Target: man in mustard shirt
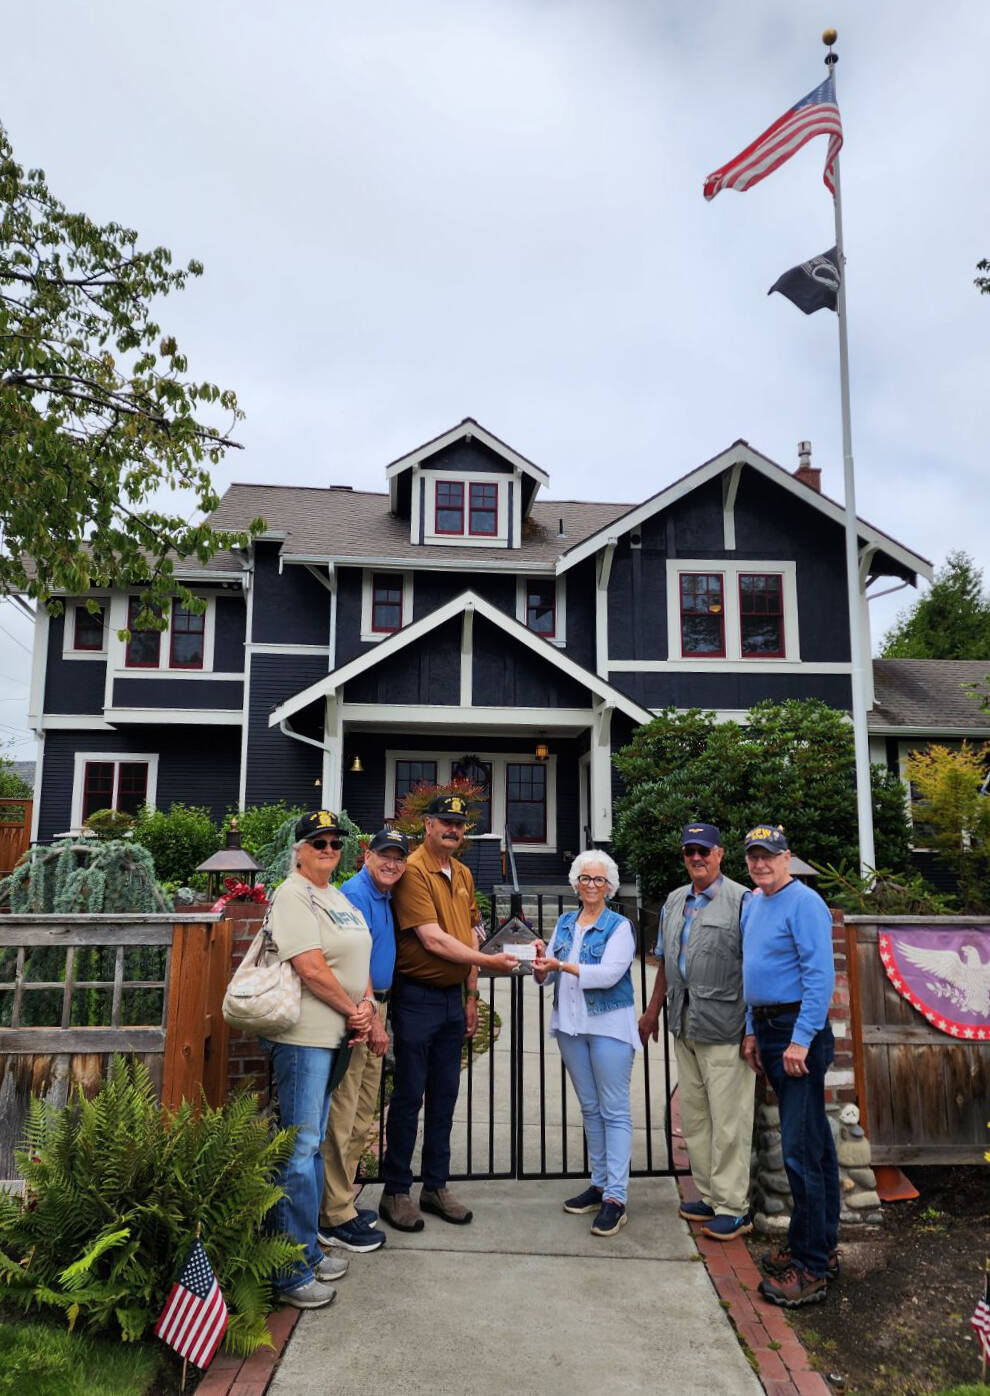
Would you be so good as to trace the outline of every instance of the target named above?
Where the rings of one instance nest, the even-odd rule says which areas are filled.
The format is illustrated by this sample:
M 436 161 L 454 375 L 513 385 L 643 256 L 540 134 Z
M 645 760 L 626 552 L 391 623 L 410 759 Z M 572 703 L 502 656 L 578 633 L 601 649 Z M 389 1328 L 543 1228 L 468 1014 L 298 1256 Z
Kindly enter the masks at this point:
M 478 916 L 471 873 L 455 856 L 464 839 L 467 816 L 466 802 L 460 796 L 436 796 L 425 811 L 423 844 L 408 857 L 405 874 L 391 894 L 398 943 L 391 1001 L 396 1069 L 386 1128 L 386 1153 L 383 1161 L 384 1191 L 379 1208 L 380 1216 L 399 1230 L 413 1232 L 424 1229 L 423 1210 L 454 1224 L 470 1223 L 473 1213 L 448 1190 L 451 1125 L 459 1087 L 462 1038 L 473 1036 L 478 1027 L 478 967 L 485 966 L 490 971 L 511 970 L 519 962 L 509 954 L 481 955 L 473 929 Z M 425 1102 L 421 1192 L 418 1207 L 411 1198 L 412 1164 L 421 1103 Z

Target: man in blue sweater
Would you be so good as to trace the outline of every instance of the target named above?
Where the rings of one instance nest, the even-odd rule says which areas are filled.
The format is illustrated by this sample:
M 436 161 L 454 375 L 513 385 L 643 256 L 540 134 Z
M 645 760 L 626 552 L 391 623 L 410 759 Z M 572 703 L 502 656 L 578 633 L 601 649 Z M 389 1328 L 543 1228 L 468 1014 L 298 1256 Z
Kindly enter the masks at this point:
M 835 983 L 830 912 L 817 893 L 791 877 L 789 843 L 780 826 L 760 825 L 750 830 L 745 841 L 747 869 L 756 889 L 742 910 L 743 982 L 748 1017 L 742 1051 L 754 1070 L 764 1070 L 778 1098 L 783 1156 L 794 1204 L 787 1245 L 773 1253 L 763 1264 L 769 1275 L 759 1286 L 763 1296 L 777 1305 L 792 1307 L 825 1300 L 828 1280 L 838 1278 L 837 1245 L 840 1195 L 836 1151 L 825 1108 L 825 1074 L 834 1056 L 834 1040 L 827 1014 Z

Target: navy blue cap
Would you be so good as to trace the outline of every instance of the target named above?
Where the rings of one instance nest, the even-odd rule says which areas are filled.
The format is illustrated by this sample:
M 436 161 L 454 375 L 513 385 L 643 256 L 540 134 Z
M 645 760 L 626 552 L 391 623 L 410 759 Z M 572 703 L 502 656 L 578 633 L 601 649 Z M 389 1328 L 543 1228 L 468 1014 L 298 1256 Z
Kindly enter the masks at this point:
M 771 826 L 767 824 L 755 826 L 749 830 L 745 836 L 745 847 L 746 851 L 756 847 L 763 848 L 772 853 L 779 853 L 788 850 L 789 844 L 781 826 Z
M 682 847 L 689 845 L 696 845 L 710 849 L 722 844 L 721 834 L 717 827 L 709 823 L 699 822 L 683 826 Z
M 397 830 L 385 827 L 375 834 L 368 845 L 368 852 L 381 852 L 387 849 L 393 849 L 401 852 L 404 856 L 408 856 L 409 850 L 408 840 L 405 834 Z
M 295 826 L 295 841 L 307 840 L 328 833 L 344 833 L 336 814 L 328 810 L 323 809 L 307 813 L 298 820 Z
M 468 822 L 468 802 L 461 796 L 455 795 L 438 795 L 431 800 L 425 812 L 426 816 L 441 819 L 447 821 L 458 821 Z

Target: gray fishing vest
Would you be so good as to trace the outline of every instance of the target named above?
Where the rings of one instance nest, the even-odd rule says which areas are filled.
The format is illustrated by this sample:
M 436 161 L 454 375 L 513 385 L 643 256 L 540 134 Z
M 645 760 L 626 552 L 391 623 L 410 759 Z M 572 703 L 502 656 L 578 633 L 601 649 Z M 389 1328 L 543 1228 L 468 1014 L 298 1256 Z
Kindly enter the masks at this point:
M 666 974 L 669 1028 L 674 1034 L 700 1042 L 719 1043 L 741 1041 L 745 1023 L 743 993 L 740 912 L 746 889 L 725 876 L 712 899 L 694 911 L 685 955 L 686 986 L 678 965 L 685 903 L 691 885 L 678 888 L 668 897 L 663 910 L 663 943 Z

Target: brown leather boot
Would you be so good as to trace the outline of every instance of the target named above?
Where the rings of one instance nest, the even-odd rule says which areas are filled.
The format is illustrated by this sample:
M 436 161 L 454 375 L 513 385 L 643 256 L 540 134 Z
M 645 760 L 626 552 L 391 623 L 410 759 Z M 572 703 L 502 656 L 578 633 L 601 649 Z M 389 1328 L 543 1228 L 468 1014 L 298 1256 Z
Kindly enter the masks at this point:
M 382 1194 L 379 1205 L 379 1216 L 396 1229 L 407 1232 L 418 1232 L 424 1228 L 425 1222 L 420 1210 L 413 1201 L 409 1193 Z
M 432 1213 L 451 1223 L 461 1225 L 470 1223 L 474 1213 L 464 1204 L 446 1187 L 432 1190 L 423 1187 L 420 1194 L 420 1208 L 424 1211 Z

